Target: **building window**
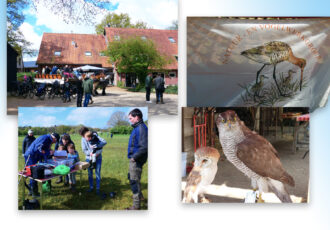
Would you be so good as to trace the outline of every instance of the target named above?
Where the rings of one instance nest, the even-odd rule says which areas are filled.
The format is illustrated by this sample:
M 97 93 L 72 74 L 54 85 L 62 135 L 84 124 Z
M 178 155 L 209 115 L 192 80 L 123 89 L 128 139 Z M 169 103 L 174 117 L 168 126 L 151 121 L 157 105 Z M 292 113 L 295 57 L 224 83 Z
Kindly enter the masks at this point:
M 114 38 L 117 42 L 118 41 L 120 40 L 120 36 L 119 35 L 115 35 Z
M 86 51 L 85 54 L 87 56 L 92 56 L 92 55 L 91 51 Z
M 175 39 L 172 37 L 168 37 L 169 41 L 172 43 L 176 43 Z
M 56 56 L 60 56 L 61 55 L 61 51 L 55 51 L 54 54 Z
M 100 52 L 99 54 L 100 56 L 104 56 L 106 55 L 102 52 Z
M 176 72 L 170 72 L 169 75 L 170 78 L 175 78 L 176 76 Z
M 148 39 L 144 36 L 141 36 L 142 41 L 143 40 L 144 40 Z

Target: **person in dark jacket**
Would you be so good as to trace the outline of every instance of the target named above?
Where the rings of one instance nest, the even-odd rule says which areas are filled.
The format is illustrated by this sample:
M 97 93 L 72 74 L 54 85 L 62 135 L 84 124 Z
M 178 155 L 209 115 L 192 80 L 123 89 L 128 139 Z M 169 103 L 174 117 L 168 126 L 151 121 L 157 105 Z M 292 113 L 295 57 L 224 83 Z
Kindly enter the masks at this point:
M 58 141 L 59 141 L 60 136 L 56 133 L 51 133 L 53 134 L 49 134 L 43 135 L 39 137 L 31 144 L 27 150 L 24 155 L 26 166 L 28 166 L 36 164 L 36 163 L 44 161 L 49 158 L 49 156 L 54 153 L 51 149 L 52 144 L 57 142 Z M 37 182 L 31 179 L 30 182 L 30 192 L 31 192 L 33 196 L 38 196 L 38 191 Z
M 146 78 L 145 81 L 146 97 L 146 101 L 147 103 L 151 103 L 150 99 L 150 95 L 152 82 L 152 77 L 151 73 L 149 73 Z
M 81 76 L 80 76 L 76 86 L 77 86 L 77 107 L 82 107 L 82 103 L 83 91 L 84 93 L 82 82 L 83 84 L 82 80 L 83 81 Z
M 28 129 L 28 134 L 26 136 L 23 141 L 22 150 L 23 158 L 26 151 L 36 138 L 34 137 L 33 132 L 31 129 L 29 131 Z
M 164 88 L 165 83 L 163 78 L 158 74 L 156 78 L 154 79 L 156 94 L 156 103 L 157 105 L 160 101 L 161 104 L 164 104 L 163 98 L 163 94 L 165 90 L 165 86 Z
M 144 199 L 143 195 L 141 191 L 141 185 L 140 183 L 143 165 L 146 163 L 148 155 L 148 129 L 143 120 L 143 116 L 142 112 L 138 109 L 133 109 L 128 116 L 129 120 L 132 125 L 133 129 L 129 139 L 128 148 L 129 170 L 128 177 L 133 195 L 133 205 L 126 210 L 136 210 L 140 209 L 140 204 Z

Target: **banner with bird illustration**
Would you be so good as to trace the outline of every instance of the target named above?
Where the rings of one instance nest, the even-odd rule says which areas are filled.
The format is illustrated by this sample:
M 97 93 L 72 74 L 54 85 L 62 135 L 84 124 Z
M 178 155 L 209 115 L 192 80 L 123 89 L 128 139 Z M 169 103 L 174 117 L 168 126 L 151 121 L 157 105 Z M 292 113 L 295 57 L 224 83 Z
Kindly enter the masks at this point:
M 330 48 L 330 18 L 256 18 L 188 17 L 187 22 L 187 106 L 293 106 L 310 107 L 311 111 L 326 104 L 330 88 L 330 60 L 329 56 Z

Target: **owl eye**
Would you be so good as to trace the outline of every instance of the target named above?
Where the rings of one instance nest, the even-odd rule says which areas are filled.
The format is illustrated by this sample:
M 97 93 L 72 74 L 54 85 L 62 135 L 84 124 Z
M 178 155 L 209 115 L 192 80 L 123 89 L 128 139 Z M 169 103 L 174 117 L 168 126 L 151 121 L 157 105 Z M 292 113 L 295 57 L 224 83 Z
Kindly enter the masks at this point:
M 222 119 L 222 123 L 225 123 L 225 121 L 226 120 Z
M 234 121 L 236 121 L 236 117 L 234 117 Z
M 205 158 L 202 162 L 203 164 L 207 162 L 207 160 Z

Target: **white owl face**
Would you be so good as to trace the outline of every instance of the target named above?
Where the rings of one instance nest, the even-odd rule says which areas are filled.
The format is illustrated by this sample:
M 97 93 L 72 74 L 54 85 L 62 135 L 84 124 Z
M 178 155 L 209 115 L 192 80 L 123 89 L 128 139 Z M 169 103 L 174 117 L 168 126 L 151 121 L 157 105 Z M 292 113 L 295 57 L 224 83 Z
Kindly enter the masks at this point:
M 202 157 L 195 155 L 195 158 L 194 167 L 206 168 L 210 167 L 212 164 L 217 163 L 217 160 L 213 159 L 215 158 L 207 157 Z

